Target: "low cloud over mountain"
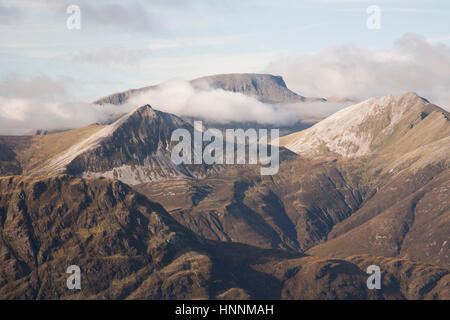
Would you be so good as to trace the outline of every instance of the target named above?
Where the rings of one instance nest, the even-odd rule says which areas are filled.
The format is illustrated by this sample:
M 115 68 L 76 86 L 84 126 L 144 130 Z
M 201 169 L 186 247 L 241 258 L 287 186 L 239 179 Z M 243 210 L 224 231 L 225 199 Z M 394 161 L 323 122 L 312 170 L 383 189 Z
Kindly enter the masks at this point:
M 269 75 L 263 75 L 255 90 L 238 92 L 210 85 L 204 81 L 195 80 L 190 82 L 180 80 L 170 81 L 160 85 L 111 95 L 96 102 L 100 104 L 80 102 L 73 98 L 71 92 L 79 85 L 72 79 L 55 79 L 44 77 L 27 78 L 17 75 L 7 77 L 0 84 L 0 134 L 20 134 L 37 129 L 52 130 L 74 128 L 93 123 L 108 121 L 112 114 L 124 113 L 146 104 L 150 104 L 158 110 L 188 117 L 202 119 L 216 123 L 241 122 L 252 122 L 271 125 L 291 125 L 303 118 L 325 117 L 340 109 L 346 103 L 318 102 L 322 99 L 303 97 L 289 90 L 281 79 L 283 86 L 275 82 L 266 84 L 264 99 L 260 99 L 256 94 L 270 77 L 277 78 Z M 274 102 L 266 100 L 269 96 L 278 97 Z M 252 83 L 251 76 L 245 83 Z M 289 100 L 284 100 L 286 94 Z
M 22 134 L 29 131 L 39 129 L 53 130 L 74 128 L 97 122 L 103 122 L 108 120 L 112 113 L 123 112 L 123 108 L 117 106 L 107 105 L 101 106 L 81 101 L 73 97 L 76 93 L 84 85 L 71 78 L 66 77 L 54 78 L 45 76 L 27 77 L 17 74 L 11 74 L 0 80 L 0 135 Z

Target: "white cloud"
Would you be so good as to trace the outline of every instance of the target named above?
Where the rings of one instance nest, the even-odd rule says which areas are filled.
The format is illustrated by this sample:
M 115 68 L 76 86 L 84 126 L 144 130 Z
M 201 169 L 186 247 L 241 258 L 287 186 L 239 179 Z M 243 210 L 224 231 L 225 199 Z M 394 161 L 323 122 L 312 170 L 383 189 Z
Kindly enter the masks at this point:
M 415 34 L 407 34 L 395 42 L 391 48 L 382 50 L 372 50 L 364 49 L 354 45 L 349 45 L 332 47 L 315 54 L 302 54 L 290 56 L 272 61 L 265 70 L 266 72 L 283 75 L 290 87 L 301 94 L 312 96 L 339 96 L 356 97 L 362 99 L 377 96 L 413 91 L 446 109 L 450 109 L 450 48 L 443 44 L 430 44 L 423 38 Z
M 205 87 L 200 90 L 192 87 L 191 83 L 184 81 L 172 81 L 161 85 L 155 89 L 147 91 L 132 97 L 128 103 L 128 109 L 145 104 L 149 104 L 156 109 L 178 115 L 207 120 L 216 123 L 241 122 L 256 122 L 260 124 L 279 125 L 290 125 L 302 119 L 309 118 L 325 117 L 335 112 L 343 107 L 343 104 L 327 103 L 299 103 L 283 105 L 278 105 L 263 103 L 252 97 L 239 93 Z
M 28 78 L 22 76 L 18 74 L 9 74 L 0 81 L 0 96 L 6 98 L 32 98 L 30 99 L 43 98 L 47 99 L 67 97 L 68 93 L 68 88 L 75 85 L 75 81 L 71 78 L 66 77 L 55 79 L 45 76 L 39 76 Z
M 54 79 L 43 76 L 28 78 L 15 74 L 7 76 L 0 84 L 0 134 L 22 134 L 28 131 L 38 129 L 46 129 L 50 130 L 75 128 L 97 122 L 107 121 L 112 113 L 120 111 L 120 107 L 107 105 L 101 106 L 80 102 L 70 96 L 69 92 L 79 85 L 72 79 L 66 78 Z
M 68 129 L 80 127 L 93 123 L 101 121 L 106 121 L 109 117 L 110 111 L 114 110 L 113 108 L 106 112 L 106 106 L 99 106 L 86 103 L 74 102 L 55 101 L 42 99 L 27 99 L 13 98 L 7 99 L 0 96 L 0 134 L 22 134 L 28 131 L 39 129 L 55 130 L 56 129 Z
M 192 87 L 189 82 L 183 81 L 171 81 L 160 86 L 156 89 L 145 92 L 134 97 L 129 101 L 128 105 L 133 106 L 141 105 L 149 103 L 156 109 L 167 112 L 173 113 L 180 116 L 186 116 L 224 123 L 232 121 L 255 121 L 261 123 L 281 124 L 295 121 L 294 114 L 288 110 L 272 105 L 263 103 L 251 97 L 246 96 L 242 94 L 226 91 L 219 89 L 197 90 Z

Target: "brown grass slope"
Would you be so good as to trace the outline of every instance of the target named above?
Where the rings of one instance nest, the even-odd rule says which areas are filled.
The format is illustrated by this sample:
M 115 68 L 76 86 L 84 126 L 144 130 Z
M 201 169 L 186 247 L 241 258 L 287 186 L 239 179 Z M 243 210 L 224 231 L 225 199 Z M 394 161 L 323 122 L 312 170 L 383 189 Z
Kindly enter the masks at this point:
M 450 169 L 437 174 L 430 181 L 414 191 L 402 197 L 400 189 L 410 189 L 416 181 L 412 180 L 432 175 L 432 168 L 428 168 L 414 176 L 396 180 L 384 187 L 359 210 L 346 220 L 336 225 L 330 233 L 327 241 L 309 250 L 310 254 L 343 257 L 353 254 L 367 253 L 389 257 L 398 256 L 433 264 L 446 266 L 450 265 L 449 235 L 450 225 Z
M 215 177 L 197 181 L 170 181 L 139 185 L 134 188 L 164 205 L 175 219 L 200 235 L 215 240 L 239 242 L 264 248 L 288 248 L 298 250 L 304 250 L 325 239 L 328 233 L 335 224 L 350 216 L 361 204 L 367 192 L 364 179 L 350 174 L 362 169 L 356 164 L 338 166 L 332 161 L 314 161 L 298 159 L 282 163 L 278 174 L 272 177 L 261 177 L 257 168 L 250 167 L 229 169 Z
M 24 136 L 0 136 L 0 146 L 5 146 L 11 151 L 2 152 L 4 157 L 9 157 L 22 169 L 14 174 L 19 174 L 30 175 L 48 165 L 51 160 L 58 155 L 67 150 L 72 146 L 87 138 L 106 126 L 94 124 L 85 127 L 58 132 L 50 133 L 44 135 Z M 13 173 L 0 172 L 0 176 L 10 175 Z

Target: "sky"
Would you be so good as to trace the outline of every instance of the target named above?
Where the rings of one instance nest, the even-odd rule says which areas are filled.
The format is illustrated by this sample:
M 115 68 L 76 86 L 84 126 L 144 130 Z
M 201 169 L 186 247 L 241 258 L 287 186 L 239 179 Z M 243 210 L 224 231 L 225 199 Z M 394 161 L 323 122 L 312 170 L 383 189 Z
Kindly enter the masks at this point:
M 22 110 L 31 109 L 32 99 L 43 100 L 48 104 L 57 100 L 72 103 L 88 103 L 109 93 L 170 81 L 187 80 L 210 74 L 252 72 L 277 74 L 283 76 L 289 88 L 305 96 L 344 96 L 363 99 L 376 95 L 414 91 L 441 104 L 446 110 L 450 104 L 450 93 L 446 93 L 450 80 L 450 0 L 380 0 L 376 1 L 340 0 L 230 0 L 226 1 L 212 0 L 138 0 L 122 1 L 0 0 L 0 117 L 13 114 L 19 120 L 21 115 L 11 108 L 11 101 L 17 106 L 27 99 L 28 103 Z M 80 29 L 68 29 L 67 20 L 72 14 L 65 12 L 70 5 L 77 5 L 81 11 Z M 371 15 L 366 9 L 374 4 L 380 8 L 380 29 L 369 29 L 366 24 Z

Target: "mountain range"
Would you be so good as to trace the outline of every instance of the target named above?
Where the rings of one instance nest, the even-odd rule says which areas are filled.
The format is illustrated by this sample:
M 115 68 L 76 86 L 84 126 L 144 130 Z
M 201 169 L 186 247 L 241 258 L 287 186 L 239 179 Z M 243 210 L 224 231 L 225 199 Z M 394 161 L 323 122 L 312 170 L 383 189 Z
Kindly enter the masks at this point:
M 182 116 L 182 119 L 192 124 L 194 120 L 202 120 L 205 128 L 215 128 L 223 130 L 227 128 L 275 128 L 279 129 L 281 134 L 284 135 L 308 128 L 322 119 L 324 111 L 320 111 L 320 109 L 325 109 L 329 102 L 335 105 L 349 105 L 354 101 L 344 97 L 330 97 L 329 99 L 318 97 L 305 97 L 289 89 L 281 76 L 276 76 L 268 74 L 255 74 L 251 73 L 241 74 L 234 74 L 223 74 L 201 77 L 188 82 L 194 91 L 200 93 L 206 93 L 216 90 L 221 90 L 247 96 L 253 98 L 262 103 L 276 107 L 299 104 L 310 105 L 309 115 L 305 117 L 300 117 L 295 122 L 287 124 L 280 124 L 262 123 L 259 121 L 246 121 L 242 120 L 228 121 L 225 123 L 219 119 L 215 121 L 207 117 L 198 116 L 194 117 L 190 116 Z M 145 100 L 146 103 L 153 105 L 153 101 L 144 95 L 151 93 L 156 95 L 159 91 L 164 89 L 169 84 L 165 84 L 155 85 L 129 90 L 112 94 L 94 101 L 95 104 L 103 105 L 107 104 L 120 105 L 127 105 L 135 98 L 138 100 Z M 211 105 L 214 105 L 214 101 L 211 101 Z
M 143 105 L 107 124 L 95 124 L 77 129 L 39 135 L 0 137 L 0 228 L 0 298 L 64 299 L 81 298 L 121 299 L 450 299 L 450 175 L 449 164 L 450 114 L 413 92 L 370 99 L 347 107 L 306 129 L 279 138 L 283 155 L 278 174 L 271 176 L 260 176 L 258 165 L 225 166 L 209 165 L 174 165 L 170 158 L 172 131 L 178 128 L 194 130 L 189 120 Z M 269 75 L 234 74 L 205 77 L 190 82 L 200 90 L 215 88 L 246 94 L 266 103 L 307 102 L 326 102 L 321 98 L 306 98 L 289 90 L 281 77 Z M 65 288 L 65 268 L 73 263 L 79 265 L 86 279 L 82 292 L 73 292 Z M 382 290 L 369 290 L 366 286 L 366 267 L 375 264 L 382 269 Z M 134 94 L 153 86 L 111 95 L 95 102 L 101 104 L 123 104 Z
M 152 202 L 117 180 L 94 178 L 82 179 L 64 175 L 47 177 L 5 177 L 0 179 L 1 196 L 0 203 L 2 210 L 0 250 L 0 296 L 4 299 L 249 299 L 416 299 L 424 298 L 445 299 L 449 278 L 448 269 L 409 262 L 405 260 L 361 255 L 340 259 L 320 258 L 290 251 L 266 250 L 241 244 L 205 240 L 179 224 L 158 204 Z M 369 291 L 365 286 L 365 267 L 376 262 L 384 271 L 385 291 Z M 65 288 L 67 263 L 79 265 L 82 271 L 82 290 L 77 292 Z

